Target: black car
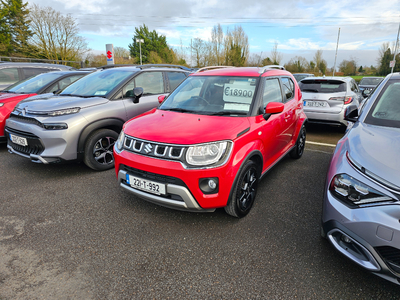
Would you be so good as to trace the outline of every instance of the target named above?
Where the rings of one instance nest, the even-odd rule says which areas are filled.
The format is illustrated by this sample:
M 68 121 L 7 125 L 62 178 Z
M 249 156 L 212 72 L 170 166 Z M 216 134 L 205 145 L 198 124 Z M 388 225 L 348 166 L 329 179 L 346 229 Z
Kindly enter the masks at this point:
M 385 78 L 382 77 L 363 77 L 358 85 L 361 92 L 362 92 L 365 90 L 370 90 L 370 91 L 374 90 L 377 85 Z

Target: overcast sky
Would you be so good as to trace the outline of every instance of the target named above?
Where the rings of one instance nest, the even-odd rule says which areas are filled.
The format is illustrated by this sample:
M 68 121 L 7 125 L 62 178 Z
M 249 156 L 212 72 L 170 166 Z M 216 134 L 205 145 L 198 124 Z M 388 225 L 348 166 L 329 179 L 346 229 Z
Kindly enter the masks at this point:
M 85 0 L 28 0 L 29 4 L 36 3 L 43 7 L 48 6 L 65 14 L 71 14 L 79 25 L 81 35 L 86 38 L 90 48 L 96 51 L 105 53 L 105 44 L 127 48 L 132 41 L 134 29 L 143 24 L 165 36 L 169 45 L 173 47 L 189 47 L 191 39 L 198 38 L 205 40 L 210 39 L 212 27 L 220 23 L 224 30 L 228 28 L 233 29 L 235 25 L 241 25 L 249 38 L 250 52 L 269 56 L 275 42 L 278 42 L 278 51 L 283 54 L 282 65 L 295 56 L 304 56 L 310 61 L 318 49 L 323 49 L 323 57 L 331 68 L 334 64 L 336 46 L 340 27 L 340 36 L 336 66 L 344 59 L 356 59 L 357 63 L 364 66 L 377 65 L 379 49 L 384 42 L 395 43 L 400 21 L 400 0 L 351 0 L 319 1 L 309 0 L 301 1 L 289 0 L 283 1 L 259 0 L 252 1 L 242 0 Z

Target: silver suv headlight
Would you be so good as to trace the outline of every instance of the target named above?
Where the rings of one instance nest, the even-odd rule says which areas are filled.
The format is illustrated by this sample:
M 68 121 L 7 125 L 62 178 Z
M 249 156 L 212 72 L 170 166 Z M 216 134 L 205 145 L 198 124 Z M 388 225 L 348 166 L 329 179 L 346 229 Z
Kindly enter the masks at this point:
M 33 115 L 54 116 L 59 116 L 77 113 L 79 112 L 81 108 L 79 107 L 73 107 L 75 108 L 70 108 L 58 110 L 50 111 L 27 111 L 28 113 Z
M 228 146 L 228 141 L 224 141 L 220 142 L 216 142 L 201 144 L 189 147 L 186 153 L 186 161 L 189 165 L 196 166 L 206 166 L 214 164 L 218 162 L 227 152 Z
M 332 194 L 338 199 L 352 206 L 361 206 L 366 205 L 381 204 L 387 202 L 392 202 L 396 201 L 396 200 L 378 191 L 350 176 L 346 174 L 337 174 L 332 180 L 329 189 Z

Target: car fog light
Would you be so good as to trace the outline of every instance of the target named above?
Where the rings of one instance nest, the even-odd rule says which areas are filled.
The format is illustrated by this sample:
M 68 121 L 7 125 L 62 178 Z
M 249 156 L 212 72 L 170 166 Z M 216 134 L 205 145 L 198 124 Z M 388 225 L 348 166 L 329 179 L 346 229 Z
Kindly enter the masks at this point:
M 212 179 L 211 178 L 208 182 L 208 186 L 213 190 L 215 189 L 217 185 L 215 181 Z
M 218 193 L 219 188 L 218 187 L 218 182 L 219 184 L 218 178 L 214 177 L 212 178 L 203 178 L 199 180 L 199 186 L 201 190 L 204 194 L 214 194 Z
M 353 242 L 352 241 L 348 236 L 344 235 L 342 235 L 341 238 L 342 241 L 349 244 Z

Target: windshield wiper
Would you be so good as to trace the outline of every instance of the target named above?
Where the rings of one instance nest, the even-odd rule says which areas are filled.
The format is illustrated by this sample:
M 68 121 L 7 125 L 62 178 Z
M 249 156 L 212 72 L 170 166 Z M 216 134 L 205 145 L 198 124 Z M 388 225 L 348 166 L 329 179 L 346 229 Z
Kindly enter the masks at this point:
M 230 111 L 228 110 L 226 111 L 220 111 L 211 113 L 208 115 L 219 115 L 223 116 L 224 115 L 247 115 L 247 112 L 234 111 Z
M 196 111 L 191 110 L 180 108 L 171 108 L 167 109 L 162 109 L 160 110 L 171 111 L 182 112 L 186 113 L 184 112 L 189 113 L 199 113 Z
M 73 94 L 57 94 L 60 96 L 69 96 L 78 97 L 82 97 L 84 96 Z
M 316 89 L 304 89 L 300 91 L 305 92 L 306 91 L 310 92 L 314 92 L 318 93 L 319 91 Z
M 3 91 L 0 91 L 2 93 L 15 93 L 17 92 L 5 90 L 1 90 Z

